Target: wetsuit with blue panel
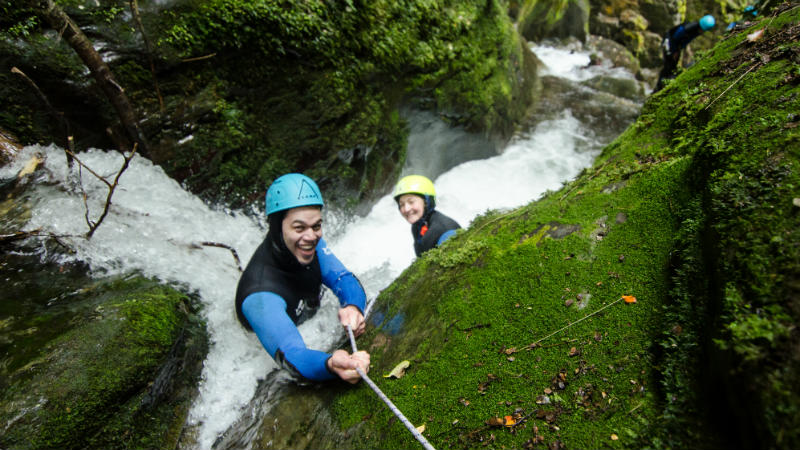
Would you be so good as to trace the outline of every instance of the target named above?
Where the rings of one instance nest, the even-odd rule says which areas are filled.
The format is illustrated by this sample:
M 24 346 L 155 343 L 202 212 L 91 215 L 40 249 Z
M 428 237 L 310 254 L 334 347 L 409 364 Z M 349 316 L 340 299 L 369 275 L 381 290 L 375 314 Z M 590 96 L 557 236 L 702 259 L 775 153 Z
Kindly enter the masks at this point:
M 267 237 L 257 249 L 240 279 L 236 295 L 236 310 L 238 319 L 247 329 L 255 332 L 264 347 L 277 363 L 296 377 L 314 381 L 322 381 L 337 378 L 328 369 L 326 364 L 330 355 L 324 352 L 307 348 L 296 326 L 315 314 L 320 302 L 322 285 L 328 286 L 338 298 L 341 306 L 355 306 L 363 313 L 366 301 L 364 290 L 357 278 L 332 253 L 323 239 L 319 241 L 313 261 L 307 265 L 300 264 L 286 247 L 278 233 L 273 233 L 272 225 Z
M 313 180 L 302 174 L 293 173 L 281 176 L 270 185 L 265 200 L 269 230 L 265 239 L 256 250 L 239 280 L 235 298 L 235 309 L 238 319 L 245 328 L 255 333 L 264 347 L 277 363 L 298 378 L 314 381 L 323 381 L 338 377 L 328 369 L 329 354 L 307 348 L 296 326 L 314 314 L 320 305 L 322 284 L 329 287 L 338 298 L 342 307 L 355 306 L 363 316 L 366 300 L 366 295 L 359 281 L 332 253 L 320 235 L 316 244 L 313 259 L 308 263 L 303 265 L 287 247 L 283 234 L 283 223 L 289 209 L 312 206 L 322 208 L 324 204 L 319 188 Z M 341 377 L 353 383 L 350 378 Z
M 411 229 L 414 240 L 414 246 L 415 254 L 419 257 L 425 252 L 440 245 L 455 234 L 457 229 L 462 228 L 456 221 L 434 209 L 427 209 L 422 218 L 413 224 Z

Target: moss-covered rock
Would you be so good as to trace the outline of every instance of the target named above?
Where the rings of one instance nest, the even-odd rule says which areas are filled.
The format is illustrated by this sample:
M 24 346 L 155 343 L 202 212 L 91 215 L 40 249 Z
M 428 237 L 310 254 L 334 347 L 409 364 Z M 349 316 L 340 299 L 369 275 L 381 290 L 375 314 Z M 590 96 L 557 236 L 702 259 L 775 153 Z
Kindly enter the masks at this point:
M 0 415 L 4 424 L 0 447 L 20 449 L 73 448 L 174 448 L 194 397 L 207 344 L 203 325 L 191 311 L 193 307 L 184 294 L 154 282 L 139 278 L 96 281 L 88 284 L 83 266 L 33 263 L 10 255 L 3 259 L 3 270 L 15 271 L 15 282 L 4 287 L 0 334 L 3 357 Z
M 800 11 L 796 7 L 725 40 L 648 101 L 638 121 L 604 150 L 594 165 L 561 190 L 514 211 L 487 213 L 439 248 L 418 259 L 379 296 L 368 331 L 358 345 L 372 354 L 371 378 L 415 426 L 425 426 L 424 434 L 436 448 L 715 448 L 733 447 L 794 449 L 800 444 L 797 384 L 800 368 L 796 323 L 800 317 L 800 236 L 798 230 L 800 171 L 798 112 L 800 108 Z M 255 446 L 274 440 L 293 448 L 416 448 L 420 446 L 365 384 L 318 393 L 322 407 L 305 407 L 318 422 L 274 420 L 298 404 L 290 397 L 267 418 Z M 405 376 L 395 380 L 381 377 L 404 359 L 412 362 Z M 745 34 L 764 29 L 762 39 L 749 43 Z M 297 388 L 296 396 L 310 395 L 308 388 Z

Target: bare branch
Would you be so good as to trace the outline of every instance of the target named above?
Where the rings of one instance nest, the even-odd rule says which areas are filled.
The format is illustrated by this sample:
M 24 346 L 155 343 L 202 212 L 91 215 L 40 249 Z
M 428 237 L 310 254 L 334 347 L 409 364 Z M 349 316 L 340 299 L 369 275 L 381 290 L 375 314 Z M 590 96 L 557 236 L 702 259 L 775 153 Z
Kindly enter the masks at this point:
M 165 109 L 163 98 L 161 93 L 156 75 L 152 54 L 153 54 L 151 44 L 145 32 L 143 24 L 139 12 L 137 0 L 130 0 L 130 7 L 134 20 L 138 27 L 144 41 L 150 66 L 150 69 L 153 80 L 154 86 L 158 99 L 161 113 L 163 113 Z
M 41 229 L 37 228 L 38 229 L 27 231 L 19 231 L 9 234 L 4 234 L 0 235 L 0 244 L 3 244 L 11 242 L 28 238 L 28 237 L 40 235 Z
M 60 123 L 64 133 L 64 145 L 68 166 L 71 170 L 73 162 L 72 157 L 74 153 L 74 140 L 71 134 L 69 123 L 65 118 L 63 113 L 55 109 L 49 101 L 45 94 L 41 90 L 36 83 L 17 67 L 12 67 L 11 72 L 19 76 L 23 79 L 30 85 L 47 108 L 48 112 Z
M 214 242 L 209 242 L 207 241 L 200 244 L 204 246 L 209 246 L 223 248 L 229 250 L 236 262 L 239 272 L 242 272 L 241 261 L 235 249 L 228 245 L 220 243 Z
M 116 111 L 117 115 L 131 142 L 138 144 L 143 155 L 148 153 L 148 146 L 140 129 L 135 112 L 129 100 L 121 87 L 116 81 L 112 72 L 108 65 L 94 48 L 91 42 L 76 23 L 52 0 L 27 0 L 27 4 L 32 8 L 37 11 L 39 16 L 54 30 L 60 30 L 59 33 L 86 65 L 97 84 L 104 93 Z
M 137 148 L 137 143 L 134 143 L 133 148 L 129 155 L 125 156 L 123 164 L 116 176 L 112 185 L 110 185 L 104 208 L 102 213 L 98 219 L 90 229 L 86 236 L 89 240 L 102 222 L 107 214 L 111 203 L 111 199 L 115 190 L 118 185 L 118 181 L 122 174 L 128 167 L 131 160 L 135 155 Z
M 212 58 L 216 56 L 216 53 L 211 53 L 211 54 L 198 57 L 197 57 L 182 59 L 181 62 L 192 62 L 207 59 Z

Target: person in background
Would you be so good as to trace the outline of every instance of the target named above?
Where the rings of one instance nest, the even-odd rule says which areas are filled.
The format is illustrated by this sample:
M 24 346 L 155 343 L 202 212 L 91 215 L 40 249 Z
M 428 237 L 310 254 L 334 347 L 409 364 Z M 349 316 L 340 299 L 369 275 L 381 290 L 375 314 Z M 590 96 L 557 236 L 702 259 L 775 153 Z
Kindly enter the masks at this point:
M 267 236 L 254 253 L 238 283 L 235 300 L 237 318 L 246 329 L 254 332 L 268 353 L 279 365 L 301 381 L 322 381 L 339 378 L 354 384 L 361 378 L 356 368 L 369 372 L 370 355 L 362 350 L 352 354 L 344 350 L 336 350 L 331 354 L 307 348 L 296 326 L 315 314 L 320 304 L 322 284 L 329 287 L 338 298 L 340 305 L 338 317 L 340 323 L 351 328 L 356 337 L 365 331 L 364 310 L 367 297 L 360 282 L 333 254 L 322 237 L 322 214 L 323 200 L 317 184 L 307 176 L 291 173 L 280 177 L 271 184 L 266 194 L 266 211 L 269 227 Z
M 705 31 L 711 30 L 715 25 L 715 20 L 713 16 L 709 15 L 705 15 L 699 21 L 687 22 L 677 25 L 669 30 L 662 41 L 663 56 L 664 64 L 655 87 L 654 93 L 664 87 L 665 80 L 674 78 L 676 74 L 676 70 L 680 61 L 682 50 L 693 40 Z
M 449 217 L 435 210 L 435 188 L 430 179 L 420 175 L 409 175 L 399 180 L 395 187 L 393 195 L 401 215 L 411 224 L 411 230 L 414 241 L 414 250 L 418 257 L 428 250 L 439 245 L 455 234 L 456 230 L 461 228 L 458 223 Z

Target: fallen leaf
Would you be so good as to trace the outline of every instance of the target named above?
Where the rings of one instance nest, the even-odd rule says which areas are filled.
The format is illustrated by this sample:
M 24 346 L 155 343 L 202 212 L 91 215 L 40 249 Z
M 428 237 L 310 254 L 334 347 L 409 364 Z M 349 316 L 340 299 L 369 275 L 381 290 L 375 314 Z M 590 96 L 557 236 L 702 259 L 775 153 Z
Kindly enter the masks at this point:
M 569 356 L 572 357 L 576 356 L 580 354 L 580 351 L 575 347 L 571 347 L 569 352 Z
M 764 30 L 762 29 L 747 35 L 747 40 L 750 42 L 754 42 L 758 40 L 763 36 Z
M 565 301 L 565 306 L 567 307 L 571 306 L 574 302 L 574 300 L 573 299 L 569 299 Z
M 549 388 L 545 388 L 543 392 L 548 395 L 549 395 L 554 391 L 548 387 Z
M 451 424 L 452 425 L 456 425 L 459 421 L 459 419 L 455 419 Z
M 502 427 L 504 424 L 504 420 L 498 417 L 493 417 L 485 421 L 486 424 L 490 426 L 498 427 Z
M 615 434 L 611 434 L 610 439 L 615 441 L 619 439 L 617 435 Z
M 510 427 L 516 424 L 516 420 L 511 415 L 507 415 L 503 417 L 504 422 L 504 426 L 509 427 Z
M 465 406 L 469 406 L 470 404 L 470 402 L 466 399 L 462 397 L 462 398 L 459 399 L 459 402 L 463 404 Z
M 506 355 L 510 355 L 516 353 L 517 351 L 516 347 L 512 347 L 512 348 L 505 349 L 504 352 Z
M 636 297 L 627 295 L 623 295 L 622 298 L 623 299 L 625 303 L 636 303 L 637 301 Z
M 596 331 L 594 334 L 594 340 L 598 342 L 602 341 L 602 335 L 601 333 Z
M 426 428 L 425 424 L 423 424 L 417 427 L 416 426 L 416 430 L 421 434 L 426 430 Z
M 405 370 L 410 366 L 410 362 L 408 360 L 404 360 L 397 365 L 395 367 L 389 374 L 383 375 L 384 378 L 393 378 L 397 379 L 402 378 L 405 374 Z

